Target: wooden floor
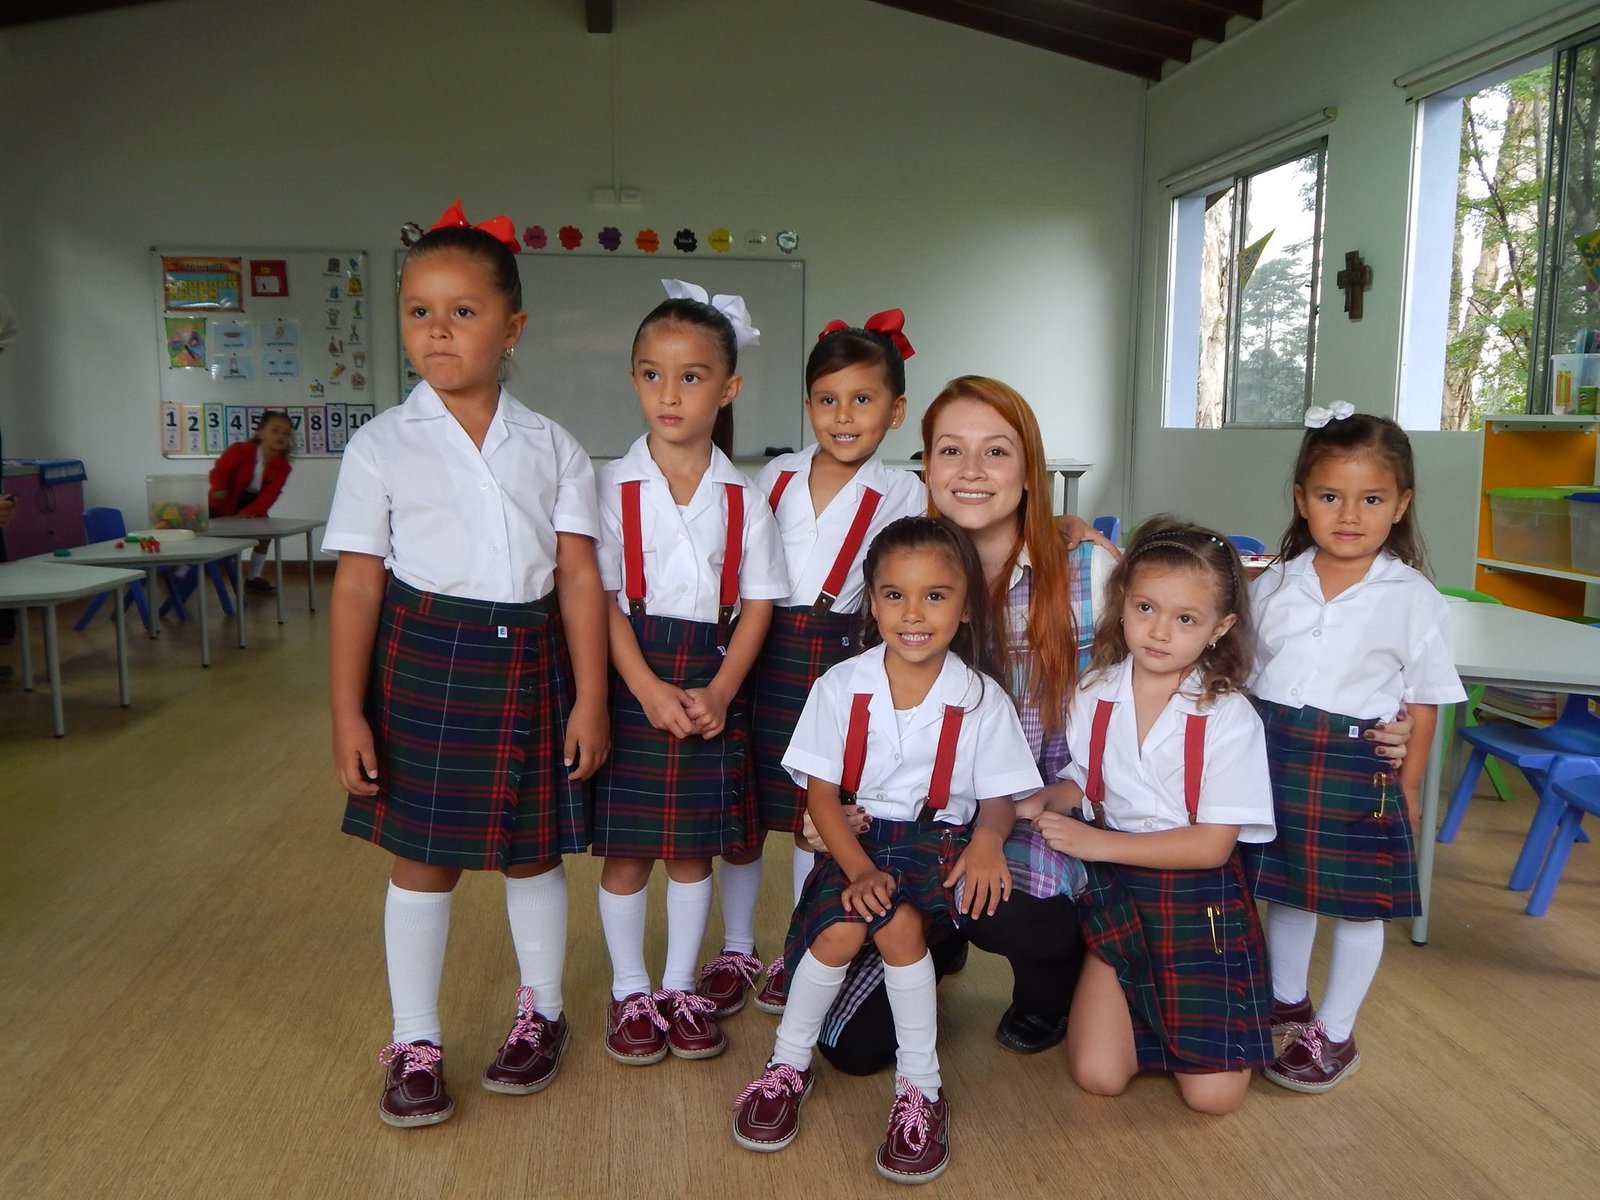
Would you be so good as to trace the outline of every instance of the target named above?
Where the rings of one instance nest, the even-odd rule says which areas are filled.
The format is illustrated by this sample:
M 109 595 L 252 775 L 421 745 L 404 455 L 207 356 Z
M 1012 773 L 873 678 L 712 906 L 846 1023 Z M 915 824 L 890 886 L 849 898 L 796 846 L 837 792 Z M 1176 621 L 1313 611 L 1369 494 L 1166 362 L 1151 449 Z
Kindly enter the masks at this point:
M 594 907 L 595 863 L 572 861 L 572 931 L 566 995 L 575 1036 L 557 1084 L 532 1098 L 486 1093 L 475 1079 L 508 1027 L 516 975 L 497 879 L 468 876 L 458 893 L 442 1005 L 458 1114 L 444 1126 L 396 1132 L 377 1121 L 378 1052 L 389 1031 L 381 936 L 385 855 L 337 832 L 342 801 L 328 768 L 322 613 L 312 617 L 291 589 L 289 623 L 277 627 L 269 604 L 250 612 L 248 651 L 218 635 L 213 668 L 200 669 L 192 626 L 133 642 L 133 709 L 117 708 L 110 625 L 64 636 L 68 737 L 51 739 L 48 692 L 0 683 L 0 1025 L 7 1033 L 0 1138 L 0 1197 L 237 1197 L 884 1196 L 898 1192 L 871 1171 L 892 1082 L 820 1073 L 796 1145 L 776 1156 L 742 1152 L 729 1136 L 730 1101 L 769 1052 L 775 1019 L 750 1008 L 726 1024 L 732 1047 L 721 1059 L 628 1069 L 609 1061 L 600 1045 L 609 973 Z M 1218 1120 L 1188 1114 L 1169 1079 L 1141 1078 L 1120 1100 L 1093 1099 L 1074 1090 L 1059 1051 L 1023 1059 L 998 1048 L 990 1033 L 1009 991 L 1006 965 L 981 954 L 940 990 L 941 1055 L 953 1112 L 953 1166 L 925 1195 L 1113 1197 L 1594 1197 L 1600 1185 L 1600 844 L 1578 847 L 1549 916 L 1534 920 L 1504 885 L 1529 813 L 1526 794 L 1510 806 L 1482 800 L 1440 862 L 1432 945 L 1415 949 L 1398 923 L 1358 1031 L 1365 1065 L 1350 1083 L 1326 1097 L 1302 1097 L 1258 1081 L 1241 1114 Z M 787 853 L 768 874 L 758 925 L 772 950 L 786 919 Z M 660 878 L 652 908 L 652 946 L 661 946 Z

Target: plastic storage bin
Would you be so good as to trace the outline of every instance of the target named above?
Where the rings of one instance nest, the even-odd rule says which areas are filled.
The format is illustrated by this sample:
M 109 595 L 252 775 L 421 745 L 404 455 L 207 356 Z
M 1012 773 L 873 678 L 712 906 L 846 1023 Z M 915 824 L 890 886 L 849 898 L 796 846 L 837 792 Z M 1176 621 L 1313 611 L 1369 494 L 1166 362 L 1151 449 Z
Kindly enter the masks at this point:
M 208 502 L 209 480 L 207 475 L 151 475 L 146 477 L 149 526 L 155 529 L 181 528 L 202 532 L 208 525 Z
M 1600 575 L 1600 492 L 1590 491 L 1571 495 L 1568 500 L 1570 529 L 1571 565 L 1574 570 Z
M 1577 489 L 1557 487 L 1503 487 L 1488 490 L 1491 513 L 1491 551 L 1493 558 L 1563 569 L 1570 566 L 1570 533 L 1568 496 Z

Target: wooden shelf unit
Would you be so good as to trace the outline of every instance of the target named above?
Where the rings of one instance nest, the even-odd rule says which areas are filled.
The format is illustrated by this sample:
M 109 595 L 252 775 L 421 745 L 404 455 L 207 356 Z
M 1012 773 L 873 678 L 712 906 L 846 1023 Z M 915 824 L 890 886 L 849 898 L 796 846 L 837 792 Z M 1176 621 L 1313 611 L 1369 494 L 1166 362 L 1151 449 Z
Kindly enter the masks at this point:
M 1492 521 L 1488 493 L 1491 488 L 1552 486 L 1596 481 L 1600 417 L 1529 415 L 1485 417 L 1482 436 L 1476 587 L 1514 607 L 1550 615 L 1565 616 L 1584 612 L 1585 586 L 1600 586 L 1600 578 L 1576 572 L 1495 559 L 1491 546 Z

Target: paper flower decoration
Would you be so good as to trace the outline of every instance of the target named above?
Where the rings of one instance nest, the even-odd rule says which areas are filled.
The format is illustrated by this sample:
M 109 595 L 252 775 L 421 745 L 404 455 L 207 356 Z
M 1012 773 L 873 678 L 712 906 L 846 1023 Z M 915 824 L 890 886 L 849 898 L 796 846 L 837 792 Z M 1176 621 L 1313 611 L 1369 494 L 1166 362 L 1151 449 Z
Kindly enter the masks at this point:
M 599 232 L 598 239 L 601 246 L 609 252 L 614 252 L 619 248 L 622 236 L 620 230 L 613 226 L 606 226 Z
M 745 231 L 744 237 L 746 244 L 757 246 L 765 244 L 767 240 L 767 235 L 759 230 L 752 228 Z
M 693 253 L 698 247 L 698 240 L 692 229 L 686 228 L 679 230 L 673 240 L 674 247 L 684 253 Z
M 405 222 L 400 229 L 400 239 L 403 245 L 410 247 L 420 240 L 424 232 L 419 224 L 415 222 Z
M 523 242 L 526 247 L 532 250 L 543 250 L 548 244 L 548 236 L 543 227 L 535 225 L 526 228 L 523 233 Z
M 779 250 L 786 254 L 792 254 L 798 245 L 798 235 L 794 230 L 786 229 L 779 232 L 776 236 L 775 241 Z
M 730 230 L 723 228 L 711 231 L 708 241 L 712 249 L 719 253 L 726 253 L 731 249 L 732 237 Z
M 583 237 L 582 233 L 577 227 L 566 225 L 559 230 L 558 235 L 560 243 L 564 249 L 569 251 L 576 248 L 582 243 Z
M 640 251 L 652 254 L 657 252 L 660 247 L 659 236 L 655 230 L 647 228 L 640 231 L 635 239 L 635 244 Z

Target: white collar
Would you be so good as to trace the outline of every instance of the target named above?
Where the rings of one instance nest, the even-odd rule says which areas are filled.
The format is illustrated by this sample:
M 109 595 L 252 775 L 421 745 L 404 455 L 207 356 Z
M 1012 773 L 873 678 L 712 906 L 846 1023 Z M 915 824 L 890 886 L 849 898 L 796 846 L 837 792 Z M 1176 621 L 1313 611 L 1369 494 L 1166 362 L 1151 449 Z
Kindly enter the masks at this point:
M 846 489 L 853 489 L 853 498 L 859 498 L 863 489 L 869 487 L 881 496 L 887 495 L 889 488 L 889 468 L 883 463 L 880 454 L 876 452 L 864 461 L 841 490 L 842 495 Z M 797 461 L 793 469 L 800 478 L 808 480 L 816 458 L 820 453 L 820 446 L 815 442 L 796 454 Z
M 1132 670 L 1130 661 L 1125 659 L 1092 676 L 1084 685 L 1084 690 L 1097 700 L 1104 699 L 1117 704 L 1133 705 Z M 1194 669 L 1184 679 L 1164 708 L 1185 714 L 1208 715 L 1210 710 L 1200 708 L 1200 700 L 1203 693 L 1204 675 L 1199 669 Z
M 418 421 L 442 418 L 452 415 L 434 389 L 425 380 L 415 386 L 402 405 L 401 412 L 404 419 Z M 502 387 L 498 396 L 495 418 L 514 424 L 541 429 L 546 423 L 541 416 L 512 396 Z
M 940 672 L 908 724 L 906 733 L 942 721 L 946 705 L 955 705 L 969 711 L 978 705 L 982 687 L 999 686 L 991 682 L 986 683 L 953 652 L 946 655 Z M 877 729 L 894 744 L 900 736 L 885 666 L 886 647 L 880 643 L 853 658 L 849 686 L 850 693 L 869 692 L 872 696 L 869 727 Z
M 649 452 L 647 434 L 639 436 L 623 456 L 614 462 L 615 478 L 618 482 L 657 480 L 666 486 L 665 476 Z M 745 485 L 747 479 L 719 448 L 712 446 L 709 464 L 697 489 L 697 495 L 704 490 L 707 483 Z
M 1387 550 L 1380 550 L 1364 577 L 1340 594 L 1340 598 L 1366 585 L 1384 582 L 1391 582 L 1405 579 L 1412 569 Z M 1313 546 L 1281 566 L 1285 579 L 1298 577 L 1306 581 L 1305 585 L 1320 598 L 1322 594 L 1320 580 L 1316 574 L 1314 563 L 1319 548 Z

